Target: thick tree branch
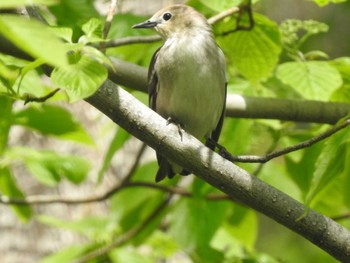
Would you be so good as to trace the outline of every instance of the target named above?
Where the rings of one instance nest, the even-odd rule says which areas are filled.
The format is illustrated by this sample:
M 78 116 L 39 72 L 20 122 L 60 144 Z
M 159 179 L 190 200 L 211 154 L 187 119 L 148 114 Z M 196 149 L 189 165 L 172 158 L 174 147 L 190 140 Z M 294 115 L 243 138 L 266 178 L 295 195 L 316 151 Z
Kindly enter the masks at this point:
M 340 119 L 346 116 L 350 111 L 350 104 L 346 103 L 334 103 L 306 100 L 296 100 L 269 98 L 253 97 L 243 96 L 235 94 L 229 94 L 227 98 L 226 116 L 233 117 L 250 118 L 276 119 L 285 121 L 308 122 L 334 124 Z M 143 67 L 117 59 L 111 59 L 117 72 L 110 72 L 109 78 L 115 83 L 143 92 L 147 92 L 147 69 Z
M 193 137 L 184 132 L 182 140 L 178 135 L 178 129 L 172 125 L 167 125 L 165 120 L 133 97 L 110 81 L 106 81 L 95 95 L 87 99 L 89 103 L 98 109 L 126 130 L 171 160 L 191 171 L 205 181 L 246 205 L 270 217 L 309 240 L 339 260 L 346 261 L 350 254 L 350 232 L 346 229 L 329 218 L 312 210 L 299 220 L 306 210 L 305 206 L 278 190 L 250 175 L 245 171 L 213 152 Z

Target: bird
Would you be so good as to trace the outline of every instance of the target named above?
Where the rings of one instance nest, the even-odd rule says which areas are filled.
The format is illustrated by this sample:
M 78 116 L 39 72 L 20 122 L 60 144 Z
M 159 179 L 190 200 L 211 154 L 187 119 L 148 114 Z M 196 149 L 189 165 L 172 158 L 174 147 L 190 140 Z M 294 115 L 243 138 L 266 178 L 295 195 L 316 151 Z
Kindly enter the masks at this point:
M 203 15 L 190 6 L 179 4 L 175 4 L 164 8 L 158 11 L 148 20 L 133 26 L 133 28 L 154 28 L 163 39 L 163 45 L 156 51 L 151 60 L 148 72 L 148 84 L 149 106 L 164 118 L 178 126 L 180 135 L 182 129 L 203 142 L 211 149 L 215 151 L 222 128 L 225 112 L 226 96 L 227 90 L 226 63 L 224 54 L 216 42 L 211 27 Z M 159 168 L 155 178 L 156 182 L 173 177 L 177 174 L 187 175 L 191 172 L 179 166 L 157 153 L 157 157 Z

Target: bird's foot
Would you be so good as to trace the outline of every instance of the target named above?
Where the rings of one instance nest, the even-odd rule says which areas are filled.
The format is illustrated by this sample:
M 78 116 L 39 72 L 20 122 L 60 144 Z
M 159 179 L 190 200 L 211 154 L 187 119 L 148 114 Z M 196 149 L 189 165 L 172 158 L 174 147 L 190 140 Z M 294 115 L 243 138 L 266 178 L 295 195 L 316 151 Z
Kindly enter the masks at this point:
M 169 117 L 167 120 L 167 125 L 172 124 L 176 125 L 178 129 L 178 132 L 181 138 L 181 142 L 183 138 L 183 135 L 184 125 L 174 118 L 173 117 Z
M 234 161 L 234 158 L 231 153 L 229 153 L 225 147 L 221 145 L 217 142 L 214 140 L 210 138 L 208 138 L 206 144 L 207 146 L 213 150 L 218 149 L 218 151 L 219 155 L 226 159 L 230 161 Z

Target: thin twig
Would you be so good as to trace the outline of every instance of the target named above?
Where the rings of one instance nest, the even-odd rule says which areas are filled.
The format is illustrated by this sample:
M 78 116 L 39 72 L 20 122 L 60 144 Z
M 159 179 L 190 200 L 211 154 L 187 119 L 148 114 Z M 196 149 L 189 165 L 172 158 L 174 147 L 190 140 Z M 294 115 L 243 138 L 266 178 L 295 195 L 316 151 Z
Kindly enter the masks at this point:
M 236 6 L 228 9 L 216 15 L 211 17 L 208 19 L 208 23 L 212 25 L 223 19 L 236 13 L 240 11 L 239 7 Z
M 104 44 L 106 48 L 117 47 L 125 45 L 135 44 L 146 43 L 151 43 L 156 42 L 161 40 L 161 38 L 158 34 L 153 36 L 137 36 L 121 38 L 112 40 Z M 232 7 L 208 19 L 208 23 L 212 25 L 223 19 L 236 13 L 239 12 L 239 7 Z
M 345 219 L 349 219 L 350 217 L 350 213 L 346 213 L 341 215 L 331 217 L 332 220 L 337 221 L 343 220 Z
M 332 127 L 325 132 L 319 135 L 308 140 L 302 142 L 298 144 L 279 150 L 270 153 L 264 156 L 249 155 L 239 156 L 234 156 L 227 152 L 221 152 L 223 157 L 233 162 L 252 163 L 264 163 L 270 160 L 304 148 L 309 147 L 327 138 L 350 125 L 350 119 L 346 119 L 341 123 Z
M 124 185 L 125 183 L 130 181 L 130 180 L 137 168 L 140 162 L 142 156 L 147 146 L 145 143 L 142 143 L 142 144 L 135 158 L 134 162 L 129 171 L 127 175 L 124 177 L 123 181 Z
M 117 47 L 127 45 L 145 43 L 152 43 L 157 42 L 161 40 L 161 37 L 158 35 L 154 35 L 150 36 L 132 36 L 116 39 L 106 42 L 105 45 L 106 48 Z
M 73 262 L 75 263 L 83 263 L 96 258 L 102 256 L 106 254 L 113 249 L 120 246 L 124 244 L 139 234 L 165 209 L 170 201 L 173 195 L 174 194 L 169 194 L 165 200 L 161 202 L 149 216 L 142 222 L 137 226 L 131 229 L 119 238 L 110 244 L 107 245 L 90 253 L 89 253 L 76 261 Z
M 111 1 L 108 14 L 107 15 L 105 24 L 103 29 L 102 36 L 103 39 L 106 39 L 110 30 L 113 18 L 115 14 L 117 9 L 117 5 L 118 1 L 116 0 L 111 0 Z M 102 51 L 105 51 L 106 47 L 105 42 L 101 42 L 100 45 Z
M 0 203 L 8 205 L 35 205 L 58 204 L 60 203 L 63 204 L 77 205 L 95 202 L 99 202 L 103 201 L 107 199 L 118 192 L 123 189 L 135 187 L 140 187 L 149 188 L 161 191 L 178 195 L 185 197 L 191 197 L 194 195 L 192 193 L 178 187 L 171 187 L 153 183 L 147 182 L 129 182 L 123 180 L 123 183 L 119 183 L 104 193 L 99 195 L 94 195 L 82 198 L 80 197 L 66 197 L 51 195 L 53 196 L 29 196 L 23 199 L 15 198 L 7 197 L 9 196 L 0 195 Z M 223 194 L 210 194 L 205 197 L 208 201 L 231 200 L 227 195 Z
M 35 97 L 31 95 L 25 95 L 23 99 L 24 99 L 24 105 L 25 105 L 30 102 L 44 102 L 48 99 L 54 96 L 60 89 L 61 88 L 56 88 L 56 89 L 46 95 L 42 97 Z

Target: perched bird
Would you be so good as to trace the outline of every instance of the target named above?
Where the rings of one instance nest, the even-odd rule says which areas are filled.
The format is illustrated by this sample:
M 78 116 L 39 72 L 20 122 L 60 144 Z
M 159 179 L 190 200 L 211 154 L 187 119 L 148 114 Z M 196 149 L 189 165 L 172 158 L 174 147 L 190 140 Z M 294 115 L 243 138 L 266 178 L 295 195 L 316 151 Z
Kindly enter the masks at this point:
M 133 26 L 133 28 L 154 28 L 164 40 L 164 44 L 154 54 L 149 67 L 148 80 L 149 106 L 167 120 L 176 124 L 200 140 L 205 139 L 207 146 L 214 150 L 221 132 L 224 116 L 226 96 L 226 65 L 223 53 L 214 40 L 211 28 L 204 16 L 191 7 L 184 5 L 174 5 L 164 8 L 155 13 L 149 20 Z M 157 154 L 159 169 L 156 176 L 156 182 L 163 180 L 167 176 L 171 178 L 178 173 L 186 176 L 190 172 L 170 162 L 161 155 Z

